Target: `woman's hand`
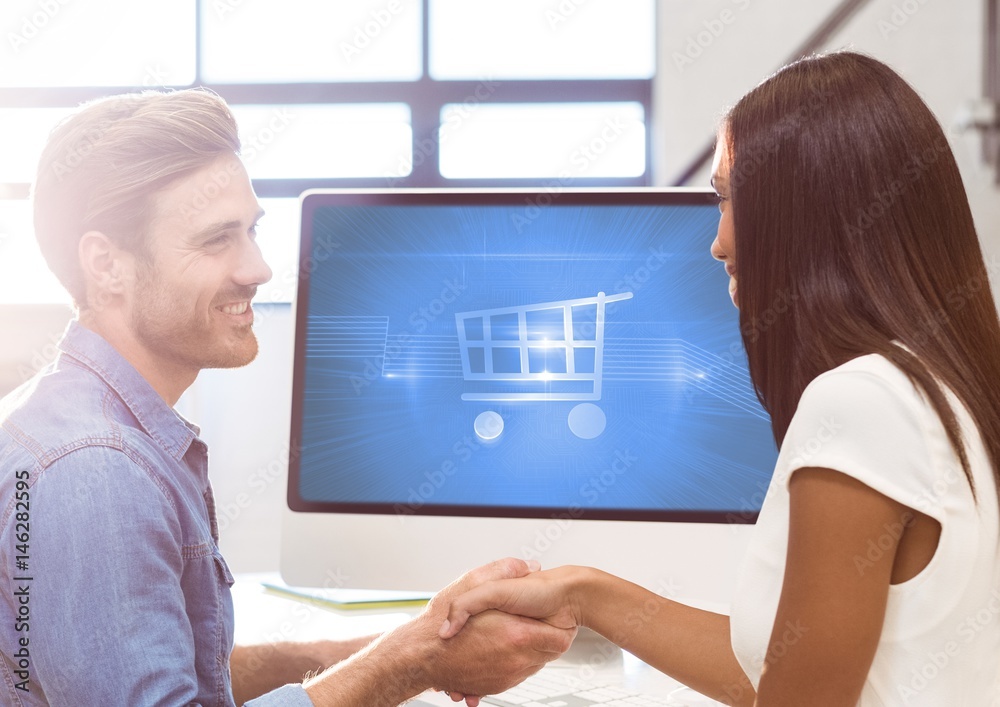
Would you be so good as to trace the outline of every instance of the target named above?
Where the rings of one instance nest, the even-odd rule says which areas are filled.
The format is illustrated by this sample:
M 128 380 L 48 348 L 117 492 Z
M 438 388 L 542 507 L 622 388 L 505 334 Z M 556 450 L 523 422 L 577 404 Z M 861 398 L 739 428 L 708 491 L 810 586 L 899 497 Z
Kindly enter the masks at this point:
M 567 566 L 545 571 L 538 571 L 516 579 L 505 579 L 485 582 L 451 599 L 446 618 L 439 631 L 440 636 L 447 639 L 459 633 L 469 617 L 494 608 L 507 613 L 541 620 L 560 629 L 574 629 L 581 625 L 582 614 L 576 591 L 587 568 Z

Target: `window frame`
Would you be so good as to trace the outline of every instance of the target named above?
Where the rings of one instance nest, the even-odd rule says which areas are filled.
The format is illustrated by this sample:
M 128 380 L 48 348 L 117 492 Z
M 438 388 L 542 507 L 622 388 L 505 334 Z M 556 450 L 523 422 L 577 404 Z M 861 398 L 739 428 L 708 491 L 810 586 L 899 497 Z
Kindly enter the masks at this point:
M 413 168 L 409 175 L 398 177 L 253 179 L 253 185 L 260 198 L 296 198 L 305 190 L 315 188 L 461 188 L 558 186 L 563 187 L 639 187 L 652 185 L 653 77 L 642 79 L 618 79 L 498 80 L 491 82 L 488 98 L 479 99 L 484 81 L 432 79 L 429 74 L 430 0 L 422 0 L 422 77 L 414 81 L 272 83 L 219 84 L 202 82 L 202 5 L 209 0 L 195 0 L 195 78 L 189 85 L 170 85 L 163 88 L 180 89 L 202 86 L 213 90 L 231 104 L 281 105 L 312 104 L 405 103 L 411 107 Z M 529 178 L 445 179 L 440 173 L 438 132 L 442 107 L 448 104 L 476 101 L 495 103 L 565 103 L 636 102 L 643 106 L 646 129 L 644 174 L 628 178 Z M 52 87 L 0 88 L 0 108 L 73 108 L 80 103 L 113 94 L 151 88 L 147 86 L 106 86 L 98 87 Z M 0 199 L 25 199 L 29 197 L 30 183 L 0 183 Z

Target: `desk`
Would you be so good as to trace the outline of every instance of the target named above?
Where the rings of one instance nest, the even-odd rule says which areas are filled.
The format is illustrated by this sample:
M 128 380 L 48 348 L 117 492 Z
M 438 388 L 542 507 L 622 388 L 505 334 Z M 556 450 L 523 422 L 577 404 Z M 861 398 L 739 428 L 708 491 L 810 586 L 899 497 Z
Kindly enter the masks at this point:
M 277 573 L 238 574 L 232 590 L 235 614 L 235 639 L 238 644 L 246 644 L 285 641 L 307 641 L 323 639 L 344 639 L 392 630 L 420 611 L 415 609 L 379 611 L 369 610 L 342 612 L 331 611 L 265 592 L 259 582 L 277 580 Z M 679 683 L 647 665 L 627 652 L 608 658 L 592 653 L 588 663 L 573 660 L 574 648 L 567 655 L 544 670 L 575 671 L 574 676 L 585 682 L 600 682 L 664 697 L 681 687 Z M 456 707 L 445 695 L 429 693 L 420 697 L 420 701 L 433 705 Z M 686 695 L 678 705 L 702 706 L 719 704 L 695 695 L 689 701 Z

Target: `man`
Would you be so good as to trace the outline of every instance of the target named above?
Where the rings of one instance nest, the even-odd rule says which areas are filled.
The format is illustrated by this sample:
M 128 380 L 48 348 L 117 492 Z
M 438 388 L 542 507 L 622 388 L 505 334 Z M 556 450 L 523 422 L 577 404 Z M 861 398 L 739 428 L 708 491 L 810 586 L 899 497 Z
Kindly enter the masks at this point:
M 236 125 L 223 101 L 207 91 L 189 91 L 118 96 L 91 103 L 55 128 L 43 153 L 34 189 L 35 231 L 47 263 L 70 292 L 79 311 L 60 342 L 57 360 L 0 402 L 0 594 L 0 651 L 4 681 L 2 703 L 20 705 L 234 705 L 234 694 L 257 705 L 395 705 L 431 687 L 475 695 L 499 691 L 523 679 L 566 649 L 573 636 L 544 624 L 495 613 L 483 616 L 468 634 L 444 643 L 436 634 L 444 617 L 437 601 L 410 623 L 368 644 L 327 642 L 233 648 L 232 576 L 217 546 L 218 532 L 205 446 L 195 426 L 179 417 L 172 407 L 203 368 L 243 366 L 258 353 L 250 304 L 257 287 L 272 276 L 254 240 L 261 211 L 240 158 Z M 490 579 L 527 573 L 526 564 L 511 560 L 474 571 L 445 590 L 445 597 Z M 325 670 L 301 684 L 306 672 Z

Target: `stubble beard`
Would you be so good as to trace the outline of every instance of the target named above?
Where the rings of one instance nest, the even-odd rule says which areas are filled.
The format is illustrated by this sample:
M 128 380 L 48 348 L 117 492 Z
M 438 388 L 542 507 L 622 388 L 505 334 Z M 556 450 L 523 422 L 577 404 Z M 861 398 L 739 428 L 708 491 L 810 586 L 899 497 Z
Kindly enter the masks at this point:
M 214 321 L 213 312 L 200 317 L 195 313 L 179 316 L 190 302 L 187 298 L 178 297 L 157 278 L 154 272 L 147 271 L 139 278 L 136 288 L 136 306 L 131 314 L 130 326 L 137 341 L 154 354 L 183 366 L 197 369 L 242 367 L 254 361 L 259 351 L 258 341 L 251 325 L 237 327 Z

